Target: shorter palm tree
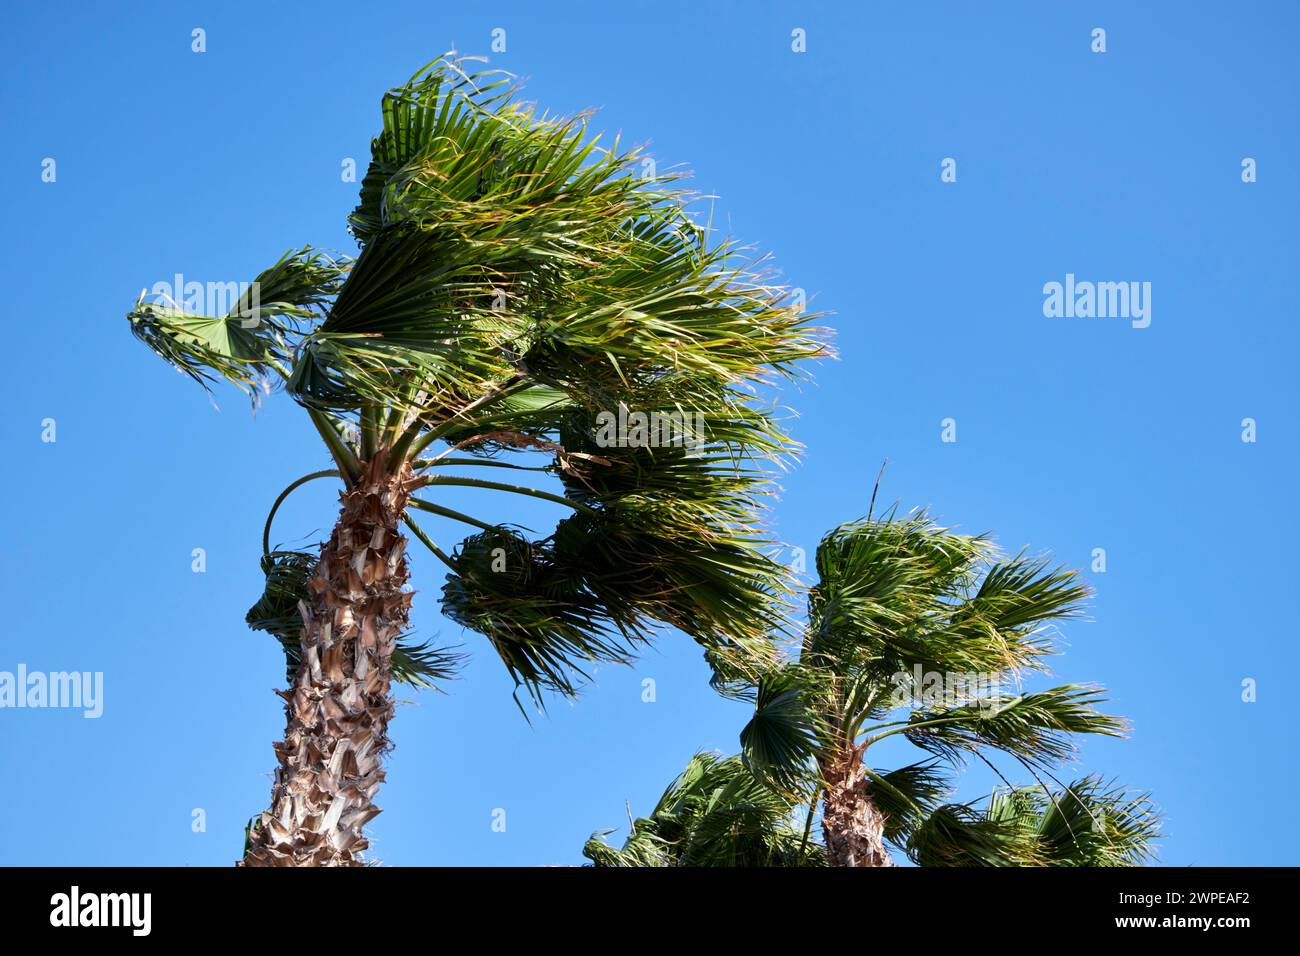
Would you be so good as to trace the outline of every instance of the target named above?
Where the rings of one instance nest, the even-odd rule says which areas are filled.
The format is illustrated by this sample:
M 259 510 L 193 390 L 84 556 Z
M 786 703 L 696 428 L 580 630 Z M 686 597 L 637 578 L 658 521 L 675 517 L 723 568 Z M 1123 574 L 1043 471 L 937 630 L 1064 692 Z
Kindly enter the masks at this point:
M 1106 783 L 1098 776 L 1088 776 L 1053 789 L 1041 786 L 999 788 L 974 803 L 940 803 L 919 817 L 911 807 L 894 803 L 887 791 L 874 795 L 885 819 L 885 839 L 919 866 L 1032 866 L 1093 867 L 1142 865 L 1150 860 L 1160 821 L 1148 795 Z M 637 819 L 622 847 L 613 848 L 604 841 L 612 830 L 592 834 L 582 853 L 597 867 L 740 866 L 826 867 L 826 849 L 798 822 L 807 806 L 759 779 L 740 757 L 698 753 L 660 799 L 649 817 Z
M 750 777 L 738 792 L 761 786 L 804 814 L 798 861 L 821 859 L 810 834 L 820 804 L 825 862 L 838 866 L 889 866 L 891 846 L 921 865 L 1131 865 L 1149 860 L 1160 821 L 1148 794 L 1127 791 L 1093 776 L 1062 784 L 1054 772 L 1075 755 L 1076 734 L 1123 735 L 1125 722 L 1100 712 L 1101 688 L 1069 684 L 1031 693 L 1018 690 L 1023 673 L 1044 669 L 1044 657 L 1054 652 L 1053 622 L 1077 615 L 1088 592 L 1075 573 L 1023 555 L 1003 560 L 987 538 L 956 535 L 921 515 L 855 522 L 835 528 L 823 539 L 817 553 L 818 583 L 809 590 L 809 618 L 797 656 L 765 672 L 754 685 L 738 680 L 719 685 L 723 693 L 752 701 L 755 711 L 741 734 L 740 764 Z M 947 802 L 953 790 L 952 775 L 971 756 L 995 771 L 1005 786 L 974 803 Z M 891 770 L 873 767 L 866 758 L 872 744 L 899 735 L 926 752 L 928 758 Z M 599 864 L 642 858 L 655 833 L 653 815 L 643 827 L 639 821 L 622 852 L 589 842 L 585 854 Z M 1036 780 L 1032 786 L 1013 786 L 993 759 L 1000 755 L 1015 762 Z M 789 820 L 780 816 L 765 833 L 745 836 L 752 844 L 782 840 Z M 680 847 L 660 862 L 702 858 Z M 704 859 L 723 859 L 727 853 L 716 848 Z

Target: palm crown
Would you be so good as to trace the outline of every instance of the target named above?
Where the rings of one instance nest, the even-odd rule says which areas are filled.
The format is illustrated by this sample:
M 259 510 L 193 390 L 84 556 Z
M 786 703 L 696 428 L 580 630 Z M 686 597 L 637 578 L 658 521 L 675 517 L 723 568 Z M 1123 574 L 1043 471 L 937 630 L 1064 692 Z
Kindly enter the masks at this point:
M 443 57 L 382 98 L 383 123 L 349 225 L 361 248 L 356 258 L 330 257 L 308 247 L 287 254 L 257 277 L 258 304 L 246 298 L 227 316 L 194 315 L 168 302 L 139 300 L 130 315 L 133 332 L 167 361 L 206 387 L 222 379 L 255 397 L 280 387 L 306 411 L 335 465 L 297 481 L 336 474 L 344 484 L 344 511 L 324 555 L 272 550 L 270 514 L 264 541 L 267 590 L 248 620 L 280 638 L 305 700 L 343 693 L 349 680 L 365 686 L 339 707 L 353 717 L 387 690 L 370 679 L 369 654 L 383 673 L 420 683 L 444 677 L 451 659 L 441 651 L 403 644 L 406 599 L 395 596 L 406 575 L 399 521 L 447 567 L 444 612 L 488 639 L 517 683 L 538 701 L 547 690 L 570 695 L 585 661 L 624 661 L 663 622 L 701 642 L 719 673 L 752 674 L 770 658 L 769 634 L 782 618 L 782 577 L 756 519 L 768 484 L 763 461 L 792 447 L 768 407 L 756 400 L 754 387 L 825 351 L 808 315 L 749 266 L 730 242 L 717 243 L 688 215 L 689 196 L 665 177 L 641 177 L 639 152 L 600 148 L 581 118 L 552 118 L 519 101 L 507 79 Z M 505 521 L 450 509 L 430 494 L 444 487 L 470 487 L 547 500 L 571 512 L 547 537 L 531 540 Z M 645 433 L 623 442 L 601 441 L 600 424 L 627 413 L 678 415 L 696 424 L 689 447 L 656 445 Z M 411 516 L 412 509 L 462 523 L 473 533 L 448 553 Z M 334 678 L 318 676 L 319 662 L 340 632 L 363 643 L 344 654 Z M 466 476 L 469 468 L 516 474 L 514 482 Z M 533 486 L 542 474 L 559 480 L 553 491 Z M 302 863 L 305 836 L 287 854 Z M 372 617 L 382 638 L 365 637 Z M 323 807 L 329 794 L 306 791 Z M 292 727 L 284 749 L 299 747 Z M 348 846 L 361 847 L 358 824 Z
M 800 861 L 817 863 L 807 840 L 820 797 L 826 860 L 834 865 L 889 865 L 888 843 L 922 865 L 1095 865 L 1136 863 L 1148 858 L 1159 820 L 1148 798 L 1089 776 L 1064 784 L 1055 772 L 1076 754 L 1076 734 L 1122 735 L 1126 723 L 1099 711 L 1100 688 L 1069 684 L 1034 692 L 1017 690 L 1023 673 L 1042 670 L 1054 647 L 1052 624 L 1078 614 L 1088 591 L 1074 573 L 1022 555 L 1002 559 L 987 538 L 953 534 L 920 514 L 849 523 L 830 531 L 815 556 L 819 579 L 809 590 L 807 625 L 796 657 L 767 671 L 757 683 L 733 682 L 723 691 L 752 701 L 755 710 L 740 736 L 742 758 L 715 765 L 738 777 L 770 792 L 770 815 L 749 814 L 737 833 L 786 857 L 793 807 L 806 806 Z M 626 864 L 636 860 L 723 859 L 731 849 L 723 840 L 700 852 L 688 827 L 674 843 L 660 840 L 663 801 L 649 819 L 637 825 L 622 852 L 589 842 L 588 855 L 598 862 Z M 1006 784 L 981 803 L 949 803 L 954 773 L 969 756 L 986 763 Z M 926 759 L 889 771 L 870 766 L 867 749 L 881 740 L 900 735 L 927 753 Z M 1034 778 L 1033 786 L 1013 786 L 992 757 L 1007 757 Z M 704 787 L 689 768 L 675 789 Z M 724 809 L 717 799 L 704 802 L 715 816 Z

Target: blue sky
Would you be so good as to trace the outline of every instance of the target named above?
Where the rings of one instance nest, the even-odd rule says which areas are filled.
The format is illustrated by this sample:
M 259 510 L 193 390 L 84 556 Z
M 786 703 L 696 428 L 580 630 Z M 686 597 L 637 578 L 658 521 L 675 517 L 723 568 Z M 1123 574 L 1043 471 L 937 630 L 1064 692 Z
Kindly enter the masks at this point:
M 810 552 L 825 529 L 863 514 L 881 459 L 890 458 L 881 499 L 921 507 L 968 532 L 992 531 L 1007 549 L 1051 550 L 1097 588 L 1090 621 L 1069 626 L 1057 678 L 1105 683 L 1135 728 L 1131 740 L 1088 743 L 1080 766 L 1152 791 L 1168 817 L 1161 861 L 1170 865 L 1296 864 L 1297 836 L 1276 826 L 1276 805 L 1300 783 L 1286 687 L 1298 664 L 1294 624 L 1279 612 L 1293 595 L 1297 232 L 1296 7 L 1286 3 L 711 4 L 451 4 L 391 2 L 380 11 L 335 4 L 177 4 L 10 4 L 2 37 L 7 387 L 0 571 L 8 585 L 9 624 L 0 640 L 0 669 L 103 671 L 104 716 L 92 721 L 71 710 L 0 710 L 0 863 L 225 865 L 240 856 L 242 824 L 265 806 L 282 711 L 271 691 L 284 680 L 275 642 L 245 629 L 242 615 L 259 594 L 260 522 L 274 497 L 293 477 L 325 466 L 325 454 L 298 407 L 278 396 L 253 417 L 239 394 L 218 392 L 220 408 L 131 339 L 124 317 L 142 287 L 170 278 L 249 279 L 293 246 L 355 250 L 344 226 L 357 192 L 339 173 L 348 156 L 364 169 L 381 93 L 448 48 L 485 55 L 499 26 L 508 47 L 490 63 L 528 78 L 527 95 L 555 113 L 598 106 L 596 125 L 694 171 L 696 188 L 718 195 L 714 222 L 772 254 L 785 279 L 832 313 L 840 357 L 783 395 L 806 456 L 787 476 L 770 518 L 777 536 Z M 670 633 L 633 668 L 602 668 L 576 704 L 558 702 L 530 727 L 512 705 L 510 679 L 482 642 L 439 615 L 440 568 L 417 555 L 415 631 L 474 654 L 447 695 L 403 693 L 373 853 L 386 864 L 574 864 L 588 834 L 645 811 L 695 750 L 735 751 L 745 708 L 716 698 L 695 645 Z M 1070 273 L 1082 280 L 1151 282 L 1151 323 L 1043 316 L 1043 286 Z M 332 523 L 334 490 L 319 481 L 294 497 L 276 522 L 282 537 L 318 541 Z M 501 517 L 544 530 L 557 514 L 532 503 Z M 973 797 L 990 782 L 972 769 L 961 793 Z M 1242 183 L 1242 158 L 1256 159 L 1258 182 Z M 1107 30 L 1105 54 L 1089 50 L 1094 27 Z M 957 182 L 940 182 L 945 157 L 957 160 Z M 1089 571 L 1094 548 L 1106 549 L 1106 573 Z M 193 28 L 206 30 L 207 52 L 191 52 Z M 206 549 L 207 573 L 190 570 L 195 547 Z M 641 702 L 643 678 L 656 680 L 657 702 Z M 943 419 L 956 420 L 957 442 L 940 441 Z M 792 29 L 806 30 L 807 52 L 791 51 Z M 1257 421 L 1257 442 L 1242 442 L 1242 419 Z M 1257 681 L 1257 701 L 1242 702 L 1242 680 Z M 55 159 L 57 180 L 42 182 L 43 159 Z M 506 832 L 492 831 L 494 809 L 506 809 Z M 58 441 L 40 440 L 49 417 Z

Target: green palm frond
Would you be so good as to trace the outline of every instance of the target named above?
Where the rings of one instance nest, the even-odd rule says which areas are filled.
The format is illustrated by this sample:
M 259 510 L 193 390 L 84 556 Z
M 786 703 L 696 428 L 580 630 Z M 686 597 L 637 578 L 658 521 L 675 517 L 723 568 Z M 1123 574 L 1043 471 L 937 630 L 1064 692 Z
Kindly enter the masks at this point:
M 617 620 L 628 622 L 644 616 L 675 627 L 710 652 L 716 667 L 724 664 L 732 673 L 753 679 L 774 661 L 774 649 L 770 636 L 782 623 L 783 569 L 766 553 L 766 540 L 755 531 L 715 526 L 685 508 L 671 510 L 660 502 L 629 496 L 595 516 L 580 512 L 561 522 L 553 538 L 555 549 L 567 566 L 582 576 L 587 592 Z
M 994 552 L 986 538 L 958 535 L 936 525 L 923 513 L 904 519 L 887 518 L 850 523 L 832 530 L 819 545 L 816 561 L 820 579 L 809 595 L 809 632 L 804 655 L 822 660 L 839 672 L 863 664 L 882 674 L 910 668 L 914 663 L 937 664 L 927 625 L 933 616 L 945 613 L 953 596 L 974 579 L 982 562 Z M 948 647 L 947 656 L 954 657 L 956 648 Z
M 426 151 L 439 146 L 452 149 L 472 132 L 479 117 L 503 97 L 509 85 L 506 74 L 479 73 L 475 78 L 465 74 L 457 61 L 441 58 L 418 71 L 405 85 L 385 93 L 381 103 L 383 130 L 371 143 L 372 160 L 361 184 L 360 202 L 349 218 L 349 225 L 358 242 L 364 246 L 384 224 L 387 195 L 400 187 L 393 180 Z
M 920 867 L 980 866 L 984 867 L 1029 866 L 1036 863 L 1033 840 L 1017 825 L 990 819 L 968 804 L 946 804 L 933 810 L 911 834 L 905 847 L 910 859 Z
M 917 746 L 946 759 L 958 760 L 963 753 L 973 753 L 986 746 L 1044 765 L 1054 765 L 1072 757 L 1077 751 L 1071 735 L 1098 734 L 1117 737 L 1126 734 L 1127 724 L 1123 719 L 1103 714 L 1094 706 L 1105 701 L 1099 688 L 1083 685 L 1063 685 L 1043 691 L 1014 697 L 1001 696 L 985 699 L 943 711 L 915 711 L 909 721 L 904 734 Z
M 1155 855 L 1154 845 L 1159 836 L 1161 818 L 1148 793 L 1134 791 L 1104 780 L 1099 775 L 1090 775 L 1051 792 L 1040 786 L 1013 790 L 1001 789 L 991 796 L 987 812 L 989 818 L 1010 817 L 1034 834 L 1042 866 L 1138 866 L 1152 862 Z M 1027 811 L 1014 809 L 1017 804 L 1027 807 Z
M 267 632 L 276 638 L 285 648 L 287 653 L 297 654 L 304 622 L 298 604 L 308 595 L 307 584 L 318 560 L 317 554 L 301 551 L 279 550 L 263 555 L 261 566 L 265 579 L 264 593 L 246 614 L 246 622 L 251 629 Z M 288 669 L 290 680 L 296 671 L 297 662 L 296 658 Z
M 914 861 L 923 866 L 1025 866 L 1092 867 L 1145 865 L 1154 859 L 1154 841 L 1159 838 L 1160 818 L 1148 795 L 1109 784 L 1097 776 L 1088 776 L 1051 792 L 1041 786 L 997 789 L 991 794 L 982 813 L 972 805 L 949 805 L 939 808 L 909 840 L 908 851 Z
M 1020 557 L 991 566 L 975 592 L 957 603 L 951 612 L 932 625 L 928 638 L 937 647 L 973 647 L 977 649 L 966 661 L 970 669 L 987 671 L 1038 668 L 1042 658 L 1052 652 L 1052 643 L 1043 629 L 1048 623 L 1078 616 L 1090 591 L 1074 571 L 1050 567 L 1046 560 Z
M 129 314 L 133 334 L 174 367 L 206 388 L 222 378 L 253 397 L 271 389 L 271 382 L 292 359 L 293 341 L 308 321 L 320 316 L 330 298 L 337 293 L 348 267 L 347 260 L 334 260 L 308 247 L 287 253 L 255 278 L 253 286 L 241 293 L 226 316 L 209 316 L 187 311 L 177 302 L 146 302 L 143 294 Z M 256 303 L 251 293 L 257 288 Z
M 382 230 L 367 244 L 351 270 L 327 318 L 306 339 L 297 357 L 287 390 L 298 400 L 314 407 L 348 410 L 370 405 L 419 413 L 432 400 L 458 405 L 513 370 L 501 356 L 509 337 L 493 333 L 476 319 L 476 297 L 487 313 L 490 289 L 449 273 L 440 236 L 405 222 Z
M 637 819 L 623 847 L 615 849 L 603 841 L 610 831 L 593 835 L 582 852 L 597 866 L 821 866 L 825 861 L 820 846 L 802 841 L 802 831 L 791 822 L 796 803 L 766 787 L 752 775 L 739 758 L 700 753 L 692 758 L 684 771 L 664 793 L 649 817 Z
M 743 762 L 757 778 L 773 786 L 789 791 L 808 790 L 812 762 L 817 751 L 819 729 L 817 710 L 808 702 L 805 677 L 795 664 L 765 673 L 760 679 L 754 692 L 754 713 L 739 735 Z
M 447 647 L 435 646 L 431 642 L 415 643 L 405 634 L 395 644 L 390 662 L 393 679 L 398 683 L 413 687 L 440 690 L 443 685 L 459 675 L 466 656 Z
M 907 765 L 894 770 L 870 774 L 866 791 L 874 806 L 885 816 L 885 839 L 904 849 L 914 833 L 938 807 L 943 799 L 952 789 L 951 781 L 934 760 Z
M 508 528 L 495 528 L 467 538 L 452 555 L 453 572 L 448 575 L 443 590 L 443 612 L 458 623 L 487 637 L 517 685 L 522 685 L 540 706 L 542 690 L 573 696 L 576 692 L 575 676 L 585 678 L 583 662 L 629 662 L 634 644 L 647 639 L 634 614 L 626 611 L 622 603 L 611 608 L 587 591 L 584 580 L 547 542 L 533 543 Z

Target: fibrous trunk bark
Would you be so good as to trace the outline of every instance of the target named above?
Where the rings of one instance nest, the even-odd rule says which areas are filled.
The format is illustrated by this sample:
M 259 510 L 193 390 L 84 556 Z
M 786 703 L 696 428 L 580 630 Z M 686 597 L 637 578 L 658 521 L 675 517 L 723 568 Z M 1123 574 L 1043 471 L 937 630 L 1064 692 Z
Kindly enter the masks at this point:
M 406 465 L 399 474 L 388 474 L 378 455 L 355 484 L 341 494 L 341 513 L 308 585 L 308 598 L 299 605 L 304 620 L 301 660 L 292 688 L 285 692 L 287 725 L 284 740 L 274 745 L 278 760 L 270 807 L 253 825 L 243 866 L 359 866 L 368 843 L 362 831 L 366 823 L 380 812 L 373 801 L 384 778 L 382 759 L 390 747 L 386 729 L 392 713 L 390 664 L 394 645 L 407 625 L 411 594 L 401 589 L 407 580 L 406 539 L 397 529 L 410 492 L 418 483 Z
M 822 769 L 825 786 L 822 825 L 828 864 L 834 866 L 857 867 L 886 867 L 894 865 L 884 843 L 885 817 L 873 803 L 868 792 L 868 779 L 861 750 L 854 748 L 835 756 L 824 764 Z

